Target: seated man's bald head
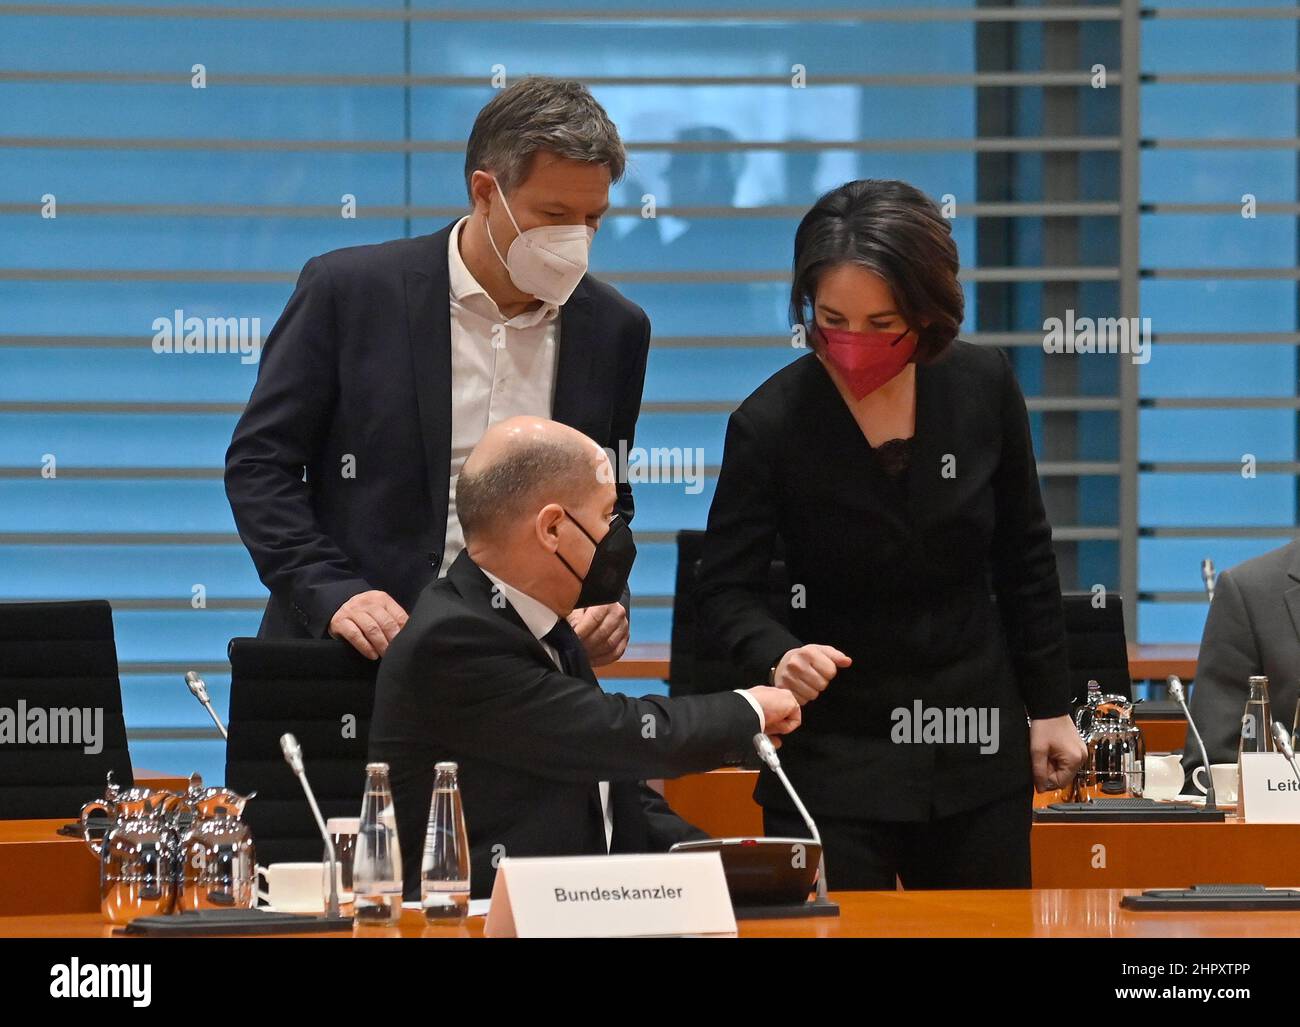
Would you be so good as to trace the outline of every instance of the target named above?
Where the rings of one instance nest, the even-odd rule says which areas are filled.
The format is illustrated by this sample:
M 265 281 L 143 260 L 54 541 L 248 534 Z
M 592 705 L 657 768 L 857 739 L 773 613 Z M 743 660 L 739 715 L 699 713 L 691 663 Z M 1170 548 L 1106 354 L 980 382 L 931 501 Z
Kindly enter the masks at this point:
M 594 441 L 569 426 L 536 417 L 513 417 L 489 427 L 464 464 L 456 488 L 456 510 L 466 542 L 491 541 L 510 529 L 528 523 L 545 504 L 580 505 L 613 478 L 607 456 Z

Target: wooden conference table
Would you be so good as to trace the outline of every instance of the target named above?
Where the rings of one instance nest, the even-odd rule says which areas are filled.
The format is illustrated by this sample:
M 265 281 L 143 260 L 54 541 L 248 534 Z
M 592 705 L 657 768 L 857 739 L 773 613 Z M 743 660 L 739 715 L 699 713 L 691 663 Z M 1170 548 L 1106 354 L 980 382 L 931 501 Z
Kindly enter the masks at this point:
M 1085 824 L 1035 823 L 1031 834 L 1033 877 L 1036 889 L 1068 889 L 1184 887 L 1204 883 L 1247 883 L 1271 886 L 1300 886 L 1300 871 L 1288 855 L 1300 850 L 1300 824 L 1247 824 L 1231 816 L 1223 823 L 1163 824 Z M 0 821 L 0 881 L 24 881 L 22 889 L 0 889 L 0 916 L 90 913 L 98 908 L 98 869 L 95 859 L 80 839 L 56 834 L 63 820 Z M 664 791 L 675 811 L 716 837 L 762 834 L 761 809 L 751 800 L 756 771 L 721 770 L 664 782 Z M 1039 796 L 1036 803 L 1051 801 L 1052 796 Z
M 1122 889 L 1070 890 L 1038 889 L 1017 891 L 831 892 L 842 911 L 838 917 L 739 921 L 739 938 L 921 937 L 963 938 L 968 937 L 1300 937 L 1300 913 L 1168 912 L 1136 913 L 1119 908 Z M 95 913 L 0 918 L 0 937 L 114 938 L 113 929 Z M 427 926 L 420 911 L 404 910 L 401 924 L 390 929 L 354 928 L 351 933 L 301 936 L 315 938 L 481 938 L 485 919 L 472 917 L 459 927 Z
M 1238 883 L 1300 887 L 1300 867 L 1289 857 L 1300 849 L 1300 824 L 1253 824 L 1242 822 L 1232 811 L 1223 823 L 1110 824 L 1034 823 L 1031 834 L 1033 881 L 1036 888 L 1128 888 L 1183 887 L 1206 883 Z M 751 798 L 758 771 L 727 769 L 665 781 L 662 790 L 675 811 L 710 834 L 721 837 L 763 834 L 761 809 Z M 1034 797 L 1035 805 L 1044 805 L 1059 798 L 1052 793 Z M 834 882 L 833 866 L 828 872 L 829 881 Z

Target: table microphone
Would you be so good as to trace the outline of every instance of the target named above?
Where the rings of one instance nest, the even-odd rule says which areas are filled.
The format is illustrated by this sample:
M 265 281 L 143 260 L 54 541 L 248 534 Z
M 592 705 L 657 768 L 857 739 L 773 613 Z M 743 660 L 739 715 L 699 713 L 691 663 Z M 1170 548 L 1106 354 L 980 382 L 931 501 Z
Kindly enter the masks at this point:
M 1207 752 L 1200 733 L 1190 713 L 1186 701 L 1184 688 L 1180 679 L 1177 675 L 1168 675 L 1167 680 L 1167 688 L 1169 693 L 1178 703 L 1182 709 L 1200 750 L 1207 784 L 1204 809 L 1209 810 L 1216 810 L 1215 791 L 1214 783 Z
M 224 739 L 228 740 L 228 732 L 211 703 L 206 684 L 193 670 L 185 672 L 185 681 L 190 691 L 208 712 Z
M 818 844 L 820 853 L 818 871 L 817 902 L 828 902 L 824 850 L 820 835 L 815 823 L 789 781 L 780 763 L 775 745 L 765 733 L 760 732 L 753 735 L 753 743 L 761 759 L 780 780 L 810 832 L 814 841 Z
M 1201 568 L 1201 572 L 1204 585 L 1208 600 L 1213 602 L 1217 577 L 1214 563 L 1212 559 L 1207 558 L 1202 561 Z
M 301 748 L 293 733 L 285 733 L 279 738 L 284 758 L 300 781 L 319 829 L 324 840 L 330 885 L 327 917 L 336 919 L 340 917 L 339 907 L 337 862 L 333 843 L 305 773 Z
M 1297 766 L 1296 757 L 1286 730 L 1279 722 L 1273 722 L 1273 734 L 1280 750 L 1287 760 L 1298 782 L 1300 782 L 1300 770 Z

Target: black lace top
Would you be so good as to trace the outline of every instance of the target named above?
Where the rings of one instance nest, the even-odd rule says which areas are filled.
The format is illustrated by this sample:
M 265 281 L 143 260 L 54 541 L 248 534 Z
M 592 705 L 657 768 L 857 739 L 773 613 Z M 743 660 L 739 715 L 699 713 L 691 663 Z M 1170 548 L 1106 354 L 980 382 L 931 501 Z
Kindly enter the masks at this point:
M 892 478 L 899 478 L 909 468 L 912 442 L 911 438 L 896 438 L 887 441 L 873 449 L 874 456 L 882 470 Z

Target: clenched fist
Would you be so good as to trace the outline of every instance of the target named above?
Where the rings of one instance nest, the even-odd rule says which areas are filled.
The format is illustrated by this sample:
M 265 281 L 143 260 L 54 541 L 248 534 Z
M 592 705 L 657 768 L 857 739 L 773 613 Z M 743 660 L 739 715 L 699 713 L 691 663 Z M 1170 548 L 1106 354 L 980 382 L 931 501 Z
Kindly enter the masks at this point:
M 1035 789 L 1040 793 L 1065 787 L 1073 778 L 1088 755 L 1088 750 L 1072 720 L 1067 714 L 1059 717 L 1034 720 L 1030 722 L 1030 740 L 1031 762 Z
M 799 703 L 789 692 L 770 686 L 757 686 L 748 690 L 748 694 L 756 700 L 762 709 L 764 722 L 763 733 L 772 736 L 777 736 L 793 732 L 801 723 L 801 711 Z M 779 738 L 773 737 L 773 743 L 779 747 L 780 742 Z
M 830 645 L 810 644 L 788 651 L 778 663 L 774 677 L 774 685 L 791 693 L 801 706 L 817 698 L 841 669 L 851 666 L 851 658 Z
M 623 655 L 629 640 L 629 624 L 627 612 L 620 602 L 577 609 L 570 613 L 567 619 L 584 646 L 592 667 L 599 667 L 614 663 Z

